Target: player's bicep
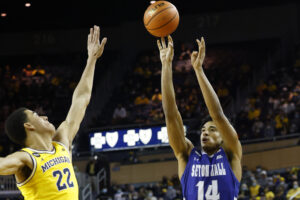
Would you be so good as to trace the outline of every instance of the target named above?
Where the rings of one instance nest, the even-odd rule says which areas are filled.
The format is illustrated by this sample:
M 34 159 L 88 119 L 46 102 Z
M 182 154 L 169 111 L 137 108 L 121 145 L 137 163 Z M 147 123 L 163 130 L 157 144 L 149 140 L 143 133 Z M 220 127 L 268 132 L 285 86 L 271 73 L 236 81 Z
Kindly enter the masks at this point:
M 33 164 L 31 159 L 29 155 L 25 152 L 16 152 L 14 153 L 9 155 L 4 158 L 1 158 L 0 161 L 0 175 L 13 175 L 19 172 L 23 167 L 27 166 L 31 169 L 33 168 Z
M 227 116 L 223 116 L 213 121 L 215 122 L 219 132 L 220 132 L 223 140 L 224 144 L 225 151 L 229 151 L 241 158 L 242 154 L 242 149 L 241 144 L 238 138 L 238 136 L 235 129 L 234 128 L 226 117 Z

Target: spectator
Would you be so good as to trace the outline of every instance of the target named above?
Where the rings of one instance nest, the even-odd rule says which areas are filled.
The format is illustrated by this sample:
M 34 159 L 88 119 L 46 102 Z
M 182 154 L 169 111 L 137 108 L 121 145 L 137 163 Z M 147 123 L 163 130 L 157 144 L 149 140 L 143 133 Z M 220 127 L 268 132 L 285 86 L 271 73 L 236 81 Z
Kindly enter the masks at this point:
M 153 95 L 151 99 L 152 101 L 152 103 L 157 104 L 161 103 L 162 99 L 162 97 L 161 93 L 160 93 L 158 88 L 156 88 Z
M 154 193 L 150 190 L 149 190 L 146 198 L 144 199 L 147 200 L 157 200 L 157 197 L 152 194 Z
M 97 174 L 100 169 L 100 167 L 98 163 L 98 156 L 94 156 L 89 162 L 86 167 L 86 172 L 90 177 L 91 185 L 93 190 L 97 189 L 96 188 Z
M 264 125 L 262 121 L 257 118 L 255 118 L 255 121 L 252 127 L 252 131 L 254 135 L 254 138 L 258 138 L 261 137 L 262 131 L 264 127 Z
M 265 188 L 268 184 L 267 174 L 266 170 L 262 170 L 259 177 L 257 182 L 258 182 L 259 185 L 263 188 Z
M 240 189 L 240 192 L 238 198 L 240 200 L 249 200 L 250 194 L 247 184 L 243 183 Z
M 264 129 L 264 135 L 267 139 L 268 138 L 274 137 L 275 133 L 274 125 L 272 125 L 270 120 L 268 120 Z
M 166 191 L 165 198 L 167 200 L 173 200 L 177 195 L 176 194 L 176 190 L 172 187 L 174 186 L 169 185 L 171 186 L 168 186 L 167 193 Z
M 30 64 L 27 64 L 25 68 L 23 68 L 23 74 L 27 77 L 29 77 L 33 75 L 33 70 Z
M 271 191 L 270 191 L 269 187 L 265 187 L 264 191 L 266 200 L 273 200 L 275 197 L 274 193 Z
M 140 105 L 149 104 L 150 101 L 149 100 L 146 96 L 147 95 L 143 94 L 140 96 L 136 97 L 135 102 L 134 100 L 135 105 Z
M 123 193 L 121 188 L 118 188 L 117 191 L 114 196 L 114 200 L 126 200 L 123 198 L 123 194 L 125 193 Z
M 120 104 L 118 104 L 118 105 L 115 109 L 113 115 L 113 119 L 117 121 L 125 119 L 127 117 L 127 113 L 125 108 Z
M 291 199 L 300 199 L 300 189 L 299 185 L 297 181 L 294 181 L 293 184 L 293 188 L 290 189 L 287 194 L 286 197 L 288 200 Z
M 256 197 L 259 193 L 260 185 L 256 183 L 258 182 L 254 179 L 251 186 L 250 187 L 250 194 L 251 198 Z

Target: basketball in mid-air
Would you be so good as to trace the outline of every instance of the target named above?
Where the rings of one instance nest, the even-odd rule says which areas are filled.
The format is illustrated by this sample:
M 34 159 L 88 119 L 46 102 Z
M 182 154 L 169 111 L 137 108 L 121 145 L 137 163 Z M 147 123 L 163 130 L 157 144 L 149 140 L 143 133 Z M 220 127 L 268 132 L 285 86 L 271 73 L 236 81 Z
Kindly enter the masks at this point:
M 164 37 L 174 32 L 178 26 L 179 22 L 179 14 L 175 6 L 169 2 L 167 1 L 157 1 L 149 6 L 145 12 L 144 15 L 144 24 L 148 32 L 154 36 L 159 37 Z

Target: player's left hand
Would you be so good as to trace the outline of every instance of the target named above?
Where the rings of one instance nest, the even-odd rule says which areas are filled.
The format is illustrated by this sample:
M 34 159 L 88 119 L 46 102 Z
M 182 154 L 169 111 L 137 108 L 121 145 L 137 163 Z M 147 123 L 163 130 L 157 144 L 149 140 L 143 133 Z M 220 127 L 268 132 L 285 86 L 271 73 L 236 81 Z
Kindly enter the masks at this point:
M 204 61 L 205 55 L 205 42 L 203 37 L 201 37 L 201 41 L 198 39 L 196 40 L 198 44 L 198 51 L 193 51 L 192 55 L 191 56 L 191 63 L 195 71 L 198 70 L 202 70 L 202 66 Z
M 174 53 L 174 47 L 172 38 L 169 34 L 168 39 L 168 46 L 166 46 L 166 43 L 164 38 L 161 38 L 161 42 L 158 40 L 157 39 L 157 43 L 160 53 L 160 57 L 162 64 L 171 64 L 173 59 Z
M 87 43 L 88 55 L 89 57 L 98 58 L 103 54 L 104 48 L 107 41 L 107 38 L 105 37 L 102 39 L 101 44 L 99 39 L 100 37 L 100 30 L 99 26 L 96 26 L 95 24 L 94 28 L 90 28 L 90 33 L 88 36 L 88 45 Z

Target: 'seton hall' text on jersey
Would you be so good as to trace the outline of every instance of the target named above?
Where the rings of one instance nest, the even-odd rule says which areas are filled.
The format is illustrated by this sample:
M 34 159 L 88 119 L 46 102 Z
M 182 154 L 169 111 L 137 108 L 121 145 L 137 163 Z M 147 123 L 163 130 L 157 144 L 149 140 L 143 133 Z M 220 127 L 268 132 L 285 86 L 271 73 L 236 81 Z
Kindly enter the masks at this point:
M 223 163 L 216 163 L 218 164 L 208 165 L 194 164 L 192 165 L 191 176 L 194 177 L 207 177 L 222 176 L 226 176 L 226 169 L 224 167 Z

